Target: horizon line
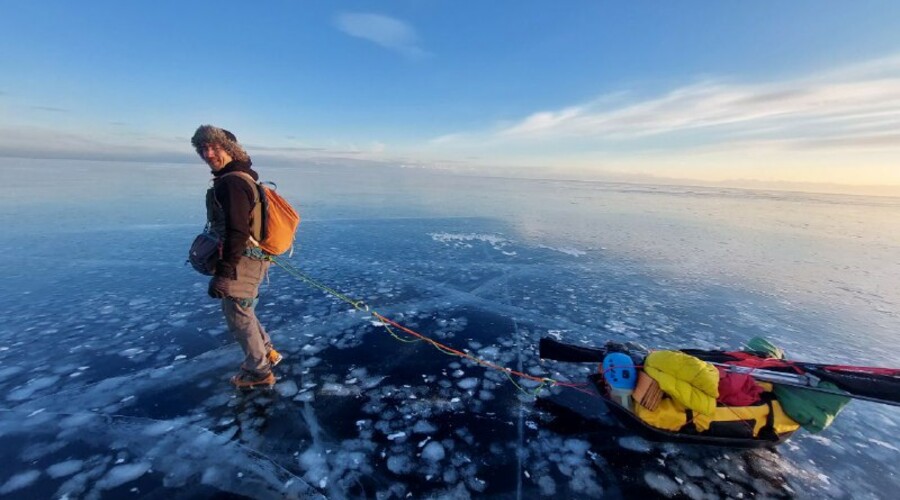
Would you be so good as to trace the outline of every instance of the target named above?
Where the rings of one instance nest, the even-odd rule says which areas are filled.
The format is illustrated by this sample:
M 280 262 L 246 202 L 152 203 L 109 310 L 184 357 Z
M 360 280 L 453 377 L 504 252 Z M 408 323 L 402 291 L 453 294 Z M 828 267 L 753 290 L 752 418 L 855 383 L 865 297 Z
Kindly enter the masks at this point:
M 345 167 L 379 166 L 383 167 L 425 170 L 474 177 L 509 179 L 620 183 L 636 185 L 674 186 L 707 188 L 712 187 L 759 191 L 768 190 L 814 194 L 834 194 L 854 196 L 900 197 L 900 184 L 848 184 L 829 182 L 773 180 L 745 178 L 736 178 L 720 180 L 705 180 L 692 177 L 662 176 L 644 173 L 629 173 L 605 171 L 587 172 L 583 168 L 578 170 L 582 175 L 570 171 L 568 176 L 563 168 L 542 166 L 524 167 L 487 167 L 482 171 L 474 171 L 478 167 L 460 168 L 444 167 L 419 163 L 412 167 L 402 161 L 368 160 L 329 157 L 304 159 L 259 154 L 253 156 L 271 161 L 273 167 L 305 166 L 325 163 Z M 1 152 L 0 159 L 79 161 L 77 162 L 114 162 L 150 164 L 157 163 L 186 165 L 200 163 L 192 153 L 130 155 L 113 153 L 78 156 L 63 154 L 36 155 Z

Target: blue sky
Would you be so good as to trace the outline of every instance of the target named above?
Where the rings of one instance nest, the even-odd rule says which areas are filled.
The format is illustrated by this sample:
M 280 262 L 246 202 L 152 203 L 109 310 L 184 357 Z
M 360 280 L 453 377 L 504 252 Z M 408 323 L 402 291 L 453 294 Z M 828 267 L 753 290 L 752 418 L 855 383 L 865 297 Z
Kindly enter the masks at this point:
M 645 175 L 717 181 L 731 179 L 900 185 L 900 1 L 613 2 L 437 1 L 345 2 L 71 2 L 38 0 L 7 4 L 0 25 L 0 155 L 15 156 L 166 160 L 190 160 L 189 136 L 199 123 L 213 123 L 233 130 L 256 158 L 290 161 L 345 162 L 360 161 L 491 172 L 551 171 L 561 176 Z

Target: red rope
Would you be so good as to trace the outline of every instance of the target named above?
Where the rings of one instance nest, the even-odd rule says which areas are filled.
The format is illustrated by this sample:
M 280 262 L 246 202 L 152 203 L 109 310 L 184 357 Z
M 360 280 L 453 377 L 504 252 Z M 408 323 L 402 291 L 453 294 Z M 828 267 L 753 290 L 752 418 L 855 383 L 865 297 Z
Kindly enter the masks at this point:
M 515 375 L 519 377 L 542 383 L 551 382 L 555 385 L 564 385 L 564 383 L 553 381 L 550 379 L 535 376 L 500 366 L 482 359 L 473 356 L 463 351 L 458 350 L 436 341 L 410 329 L 376 312 L 371 313 L 381 321 L 391 325 L 403 331 L 408 334 L 427 342 L 444 351 L 470 360 L 480 365 Z
M 376 312 L 372 311 L 372 315 L 381 321 L 419 339 L 431 344 L 441 350 L 460 357 L 468 359 L 482 366 L 500 371 L 523 378 L 537 382 L 544 383 L 576 390 L 585 394 L 600 398 L 597 393 L 586 388 L 589 384 L 583 383 L 562 382 L 547 378 L 539 377 L 497 365 L 441 343 L 396 322 Z

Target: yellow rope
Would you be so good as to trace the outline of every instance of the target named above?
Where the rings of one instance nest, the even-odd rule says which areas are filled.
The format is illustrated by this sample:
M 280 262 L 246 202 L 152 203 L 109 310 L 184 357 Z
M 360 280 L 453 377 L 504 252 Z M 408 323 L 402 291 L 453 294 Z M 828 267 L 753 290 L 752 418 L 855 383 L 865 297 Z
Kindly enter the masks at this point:
M 306 283 L 311 286 L 335 297 L 347 303 L 357 310 L 369 312 L 380 323 L 393 338 L 405 343 L 413 343 L 425 340 L 443 354 L 469 359 L 481 366 L 501 371 L 520 392 L 532 397 L 537 397 L 540 392 L 548 383 L 552 385 L 561 385 L 556 381 L 546 377 L 540 379 L 504 368 L 461 351 L 450 350 L 434 340 L 417 333 L 419 337 L 411 339 L 405 339 L 399 336 L 390 325 L 384 320 L 388 319 L 371 309 L 362 301 L 354 300 L 332 288 L 317 281 L 306 275 L 293 266 L 282 261 L 270 255 L 268 259 L 283 269 L 290 275 Z M 540 385 L 532 392 L 526 390 L 512 377 L 513 373 L 540 381 Z

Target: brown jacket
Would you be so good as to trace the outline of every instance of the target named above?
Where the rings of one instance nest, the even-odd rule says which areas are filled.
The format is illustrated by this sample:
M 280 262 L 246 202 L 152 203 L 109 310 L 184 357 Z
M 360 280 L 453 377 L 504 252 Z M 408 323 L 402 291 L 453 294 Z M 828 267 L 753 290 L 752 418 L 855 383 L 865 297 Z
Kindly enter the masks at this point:
M 258 181 L 258 174 L 251 168 L 252 162 L 235 160 L 213 174 L 213 186 L 207 193 L 207 217 L 211 230 L 221 238 L 223 243 L 222 258 L 216 266 L 216 276 L 237 279 L 236 271 L 239 260 L 248 246 L 254 221 L 254 209 L 258 203 L 259 193 L 254 191 L 254 186 L 241 175 L 225 175 L 230 173 L 239 172 L 247 174 Z

